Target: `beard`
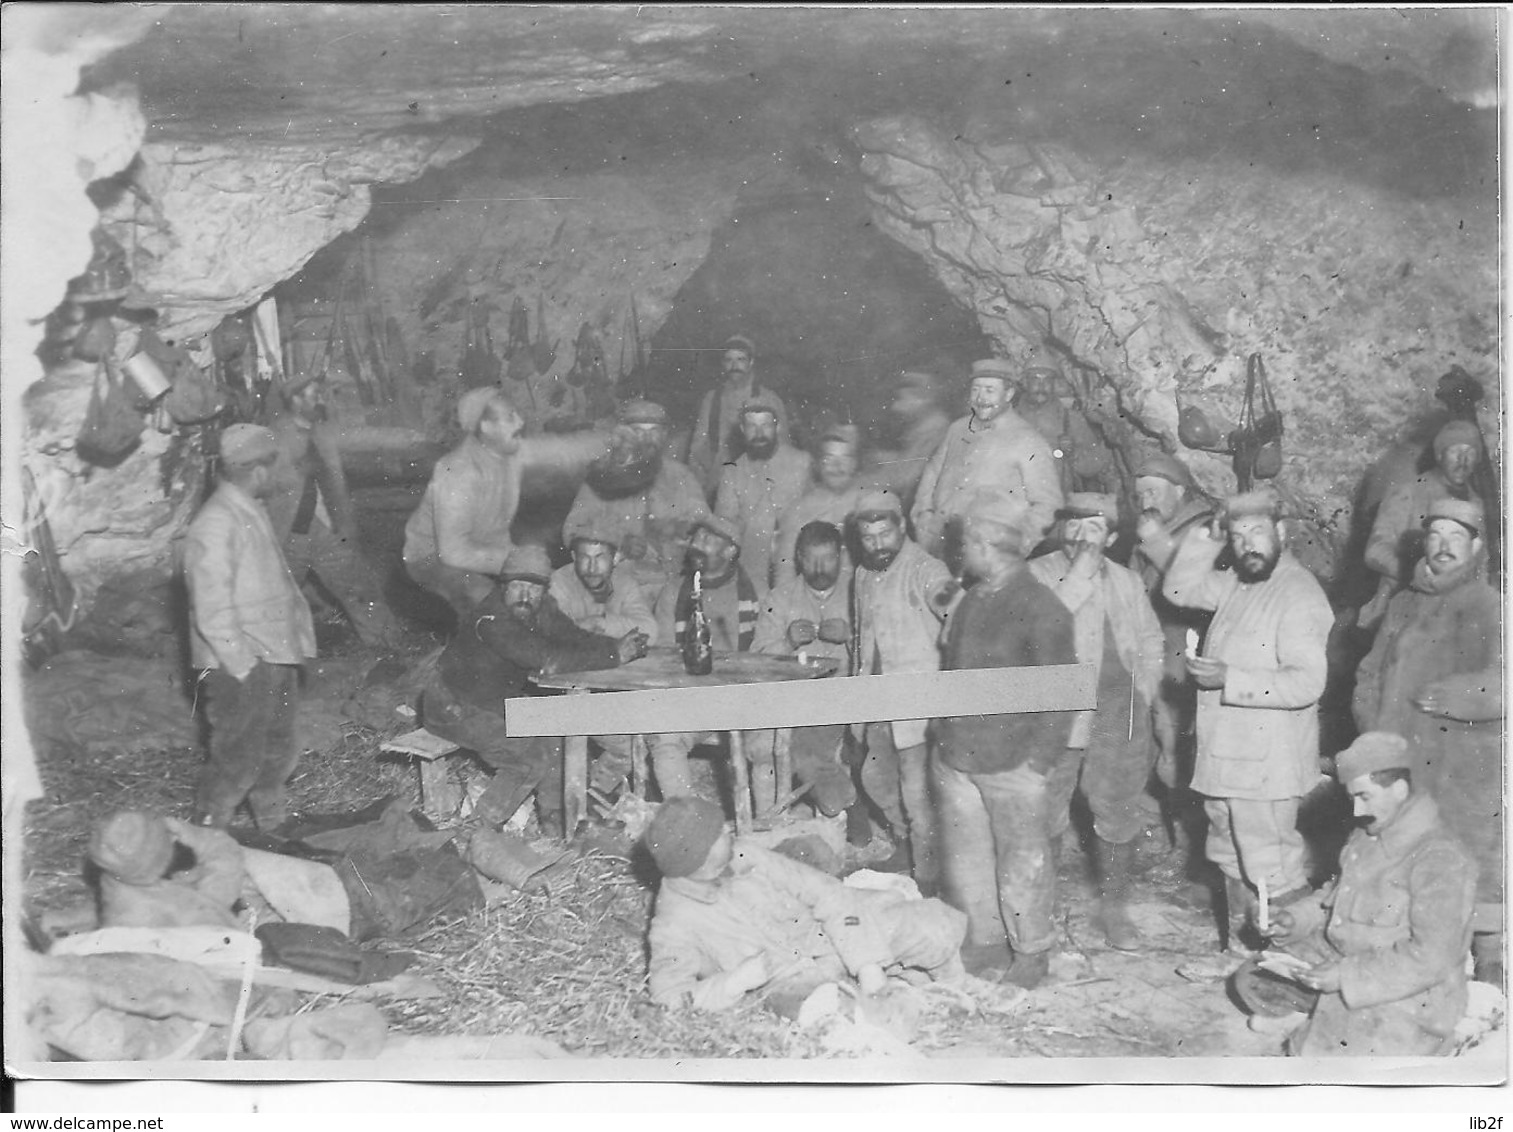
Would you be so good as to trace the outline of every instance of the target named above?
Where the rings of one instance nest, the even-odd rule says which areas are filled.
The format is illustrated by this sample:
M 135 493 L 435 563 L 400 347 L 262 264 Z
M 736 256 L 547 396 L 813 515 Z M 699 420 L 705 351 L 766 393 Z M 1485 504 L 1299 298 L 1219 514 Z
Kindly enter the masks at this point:
M 866 568 L 875 572 L 885 571 L 896 560 L 901 548 L 887 548 L 874 551 L 862 550 L 859 555 L 862 565 Z
M 1252 584 L 1264 582 L 1270 578 L 1280 558 L 1280 545 L 1269 555 L 1263 555 L 1257 552 L 1251 552 L 1237 557 L 1235 563 L 1235 573 L 1242 582 Z
M 743 442 L 744 452 L 753 459 L 760 461 L 768 460 L 774 455 L 777 445 L 777 437 L 763 437 Z

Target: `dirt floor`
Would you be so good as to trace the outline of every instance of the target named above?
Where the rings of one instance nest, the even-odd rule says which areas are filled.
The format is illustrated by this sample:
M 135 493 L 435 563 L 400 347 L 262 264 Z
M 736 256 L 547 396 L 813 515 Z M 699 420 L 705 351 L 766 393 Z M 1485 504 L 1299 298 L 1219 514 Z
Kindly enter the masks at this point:
M 646 864 L 614 827 L 599 826 L 578 839 L 575 857 L 544 892 L 495 892 L 492 906 L 394 944 L 415 953 L 414 972 L 440 987 L 438 998 L 379 1002 L 393 1030 L 434 1036 L 511 1032 L 551 1039 L 573 1056 L 632 1058 L 841 1058 L 899 1054 L 943 1058 L 1148 1057 L 1281 1056 L 1281 1036 L 1252 1031 L 1221 980 L 1190 977 L 1193 960 L 1218 957 L 1218 932 L 1202 867 L 1192 863 L 1187 834 L 1153 831 L 1140 848 L 1133 917 L 1147 942 L 1137 953 L 1112 951 L 1091 919 L 1097 904 L 1089 860 L 1072 844 L 1062 852 L 1058 917 L 1061 935 L 1049 982 L 1029 993 L 970 980 L 965 993 L 930 987 L 901 991 L 888 1014 L 859 1015 L 877 1025 L 852 1025 L 855 1005 L 843 1002 L 839 1017 L 803 1028 L 755 1003 L 723 1015 L 671 1014 L 651 1004 L 645 992 L 646 930 L 653 889 Z M 46 795 L 27 809 L 25 907 L 33 916 L 90 899 L 83 875 L 85 842 L 92 822 L 119 808 L 138 807 L 187 817 L 201 755 L 191 746 L 125 753 L 53 743 L 37 752 Z M 402 718 L 343 722 L 328 707 L 323 748 L 305 756 L 290 786 L 296 813 L 349 812 L 389 795 L 418 803 L 417 777 L 411 765 L 378 755 L 382 741 L 415 725 Z M 1309 804 L 1322 874 L 1338 844 L 1339 802 L 1325 791 Z M 369 666 L 376 657 L 365 654 L 329 618 L 321 626 L 322 654 L 333 668 Z M 399 606 L 414 631 L 410 662 L 442 639 L 416 619 L 425 608 Z M 880 838 L 850 863 L 865 864 L 891 848 Z M 454 758 L 459 777 L 476 780 L 482 772 Z

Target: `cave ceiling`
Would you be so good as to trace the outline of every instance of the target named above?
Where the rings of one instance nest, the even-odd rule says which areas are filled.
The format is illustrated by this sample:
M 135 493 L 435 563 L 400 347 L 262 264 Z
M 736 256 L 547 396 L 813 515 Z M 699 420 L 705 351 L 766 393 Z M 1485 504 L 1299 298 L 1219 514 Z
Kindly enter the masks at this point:
M 487 131 L 489 118 L 522 107 L 623 95 L 667 84 L 794 81 L 798 88 L 821 86 L 851 115 L 891 98 L 949 103 L 962 87 L 979 85 L 1009 61 L 1046 61 L 1064 80 L 1048 87 L 1020 78 L 1018 117 L 1033 123 L 1039 111 L 1024 101 L 1053 100 L 1063 113 L 1118 104 L 1125 84 L 1130 98 L 1152 99 L 1138 59 L 1165 68 L 1174 43 L 1194 68 L 1231 66 L 1235 52 L 1263 48 L 1292 57 L 1287 70 L 1323 65 L 1373 76 L 1397 102 L 1430 95 L 1485 106 L 1497 81 L 1492 11 L 1387 9 L 1313 10 L 1073 10 L 1041 8 L 885 9 L 527 5 L 183 5 L 134 5 L 135 40 L 109 54 L 85 73 L 86 90 L 128 81 L 140 90 L 151 142 L 281 144 L 304 141 L 340 147 L 390 134 Z M 98 22 L 96 6 L 67 7 L 57 15 L 62 35 Z

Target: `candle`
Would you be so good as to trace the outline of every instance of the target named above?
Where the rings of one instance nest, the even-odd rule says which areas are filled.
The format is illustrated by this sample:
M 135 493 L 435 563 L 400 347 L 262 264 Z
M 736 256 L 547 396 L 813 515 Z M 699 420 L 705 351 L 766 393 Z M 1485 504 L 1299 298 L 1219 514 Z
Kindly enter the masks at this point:
M 1259 901 L 1258 930 L 1263 936 L 1269 934 L 1269 906 L 1267 885 L 1263 878 L 1257 881 Z
M 1199 642 L 1199 635 L 1197 631 L 1191 627 L 1186 630 L 1186 655 L 1190 657 L 1196 656 Z

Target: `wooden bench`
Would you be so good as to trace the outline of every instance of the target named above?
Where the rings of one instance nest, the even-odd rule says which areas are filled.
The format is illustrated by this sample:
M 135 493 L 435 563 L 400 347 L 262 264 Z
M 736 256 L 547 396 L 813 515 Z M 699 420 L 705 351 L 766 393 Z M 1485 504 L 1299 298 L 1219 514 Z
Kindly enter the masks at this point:
M 422 727 L 386 741 L 380 747 L 380 752 L 409 756 L 418 768 L 422 811 L 435 822 L 450 820 L 456 813 L 462 803 L 462 791 L 453 783 L 444 759 L 462 749 L 459 745 L 435 735 Z

